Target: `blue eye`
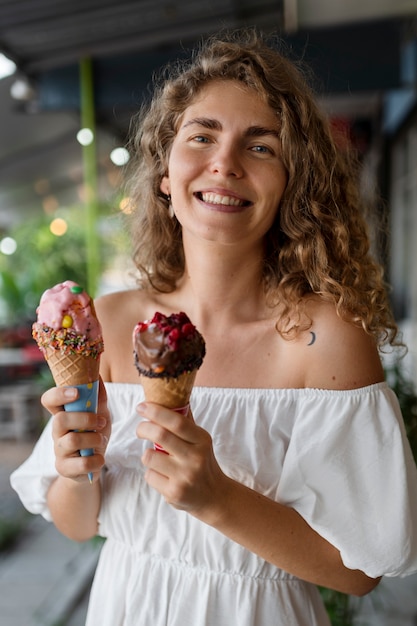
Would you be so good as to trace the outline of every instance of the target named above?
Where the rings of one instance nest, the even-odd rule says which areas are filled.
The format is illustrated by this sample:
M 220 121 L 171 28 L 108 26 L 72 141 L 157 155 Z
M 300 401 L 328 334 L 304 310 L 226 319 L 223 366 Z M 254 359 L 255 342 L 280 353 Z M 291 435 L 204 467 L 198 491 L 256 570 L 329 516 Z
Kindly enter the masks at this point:
M 251 148 L 252 151 L 260 153 L 270 153 L 271 151 L 270 149 L 265 146 L 257 145 Z
M 202 136 L 195 136 L 194 138 L 193 136 L 193 141 L 197 142 L 198 143 L 207 143 L 208 141 L 208 139 L 206 137 Z

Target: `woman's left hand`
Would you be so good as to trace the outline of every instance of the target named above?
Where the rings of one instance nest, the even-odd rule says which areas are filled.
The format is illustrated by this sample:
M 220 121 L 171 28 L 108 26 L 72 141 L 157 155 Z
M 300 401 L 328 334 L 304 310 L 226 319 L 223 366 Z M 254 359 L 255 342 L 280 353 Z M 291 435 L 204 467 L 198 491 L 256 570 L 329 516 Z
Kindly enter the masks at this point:
M 145 477 L 149 485 L 159 491 L 169 504 L 190 514 L 213 527 L 237 543 L 279 568 L 313 584 L 327 587 L 355 595 L 361 595 L 373 589 L 378 581 L 370 578 L 360 571 L 347 568 L 343 563 L 339 550 L 312 529 L 296 510 L 267 497 L 230 478 L 222 472 L 214 456 L 211 435 L 193 422 L 191 414 L 184 416 L 156 404 L 144 403 L 138 406 L 138 413 L 146 419 L 137 426 L 138 437 L 161 445 L 169 454 L 147 448 L 141 459 L 147 469 Z
M 147 469 L 145 478 L 149 485 L 154 488 L 173 506 L 212 523 L 211 517 L 218 506 L 223 484 L 225 488 L 229 480 L 221 470 L 215 458 L 210 434 L 195 423 L 190 410 L 186 416 L 156 404 L 144 402 L 137 407 L 138 413 L 145 419 L 137 427 L 137 437 L 162 445 L 166 453 L 147 448 L 142 457 L 142 461 Z

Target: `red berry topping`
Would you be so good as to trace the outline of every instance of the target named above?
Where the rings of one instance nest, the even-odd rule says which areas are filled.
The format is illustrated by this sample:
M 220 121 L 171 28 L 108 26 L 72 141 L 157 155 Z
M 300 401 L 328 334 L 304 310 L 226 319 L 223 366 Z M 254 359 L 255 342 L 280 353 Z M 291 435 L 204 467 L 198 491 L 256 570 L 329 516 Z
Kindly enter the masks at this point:
M 157 311 L 151 320 L 138 323 L 134 338 L 135 344 L 135 363 L 139 371 L 146 376 L 155 377 L 176 377 L 187 371 L 191 371 L 200 367 L 205 354 L 205 343 L 203 338 L 184 312 L 176 313 L 167 316 Z
M 182 326 L 181 331 L 182 335 L 186 337 L 191 336 L 194 334 L 195 330 L 195 328 L 193 324 L 191 323 L 186 323 Z
M 172 341 L 176 341 L 180 338 L 181 334 L 179 329 L 178 328 L 174 328 L 169 332 L 168 339 Z

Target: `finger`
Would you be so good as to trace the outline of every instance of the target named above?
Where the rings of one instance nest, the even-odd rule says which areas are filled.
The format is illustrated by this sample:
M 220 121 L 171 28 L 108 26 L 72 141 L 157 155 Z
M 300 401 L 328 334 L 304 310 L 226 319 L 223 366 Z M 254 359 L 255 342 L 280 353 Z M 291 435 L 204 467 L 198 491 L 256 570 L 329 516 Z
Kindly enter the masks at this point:
M 66 433 L 57 440 L 57 446 L 63 454 L 74 454 L 79 452 L 79 450 L 94 449 L 94 453 L 99 452 L 104 452 L 108 442 L 108 438 L 104 435 L 98 432 L 90 431 L 87 432 L 71 431 Z
M 44 392 L 41 398 L 41 403 L 50 413 L 54 413 L 61 409 L 65 404 L 69 404 L 77 399 L 79 395 L 79 390 L 75 387 L 68 386 L 70 387 L 62 386 L 64 387 L 53 387 Z M 107 396 L 105 387 L 103 382 L 100 377 L 99 382 L 98 412 L 107 412 Z
M 146 469 L 144 478 L 148 484 L 162 495 L 163 495 L 168 488 L 171 478 L 170 477 L 172 470 L 172 457 L 166 454 L 162 454 L 158 451 L 148 447 L 144 452 L 141 459 L 143 464 Z
M 65 430 L 61 435 L 53 438 L 60 441 L 64 440 L 69 442 L 68 447 L 73 449 L 98 448 L 104 448 L 107 446 L 109 439 L 106 434 L 100 431 L 89 429 L 90 430 L 78 429 Z
M 172 446 L 170 443 L 174 439 L 178 439 L 178 437 L 162 427 L 152 422 L 146 420 L 139 423 L 136 430 L 137 437 L 149 441 L 154 444 L 154 446 L 162 447 L 167 454 L 169 454 L 168 446 L 172 452 Z
M 108 442 L 108 438 L 101 433 L 93 432 L 88 432 L 82 433 L 71 431 L 54 441 L 55 455 L 56 459 L 55 463 L 57 470 L 61 475 L 78 481 L 85 482 L 85 476 L 91 484 L 98 477 L 105 462 L 104 456 Z M 82 454 L 88 450 L 91 454 Z M 80 458 L 83 459 L 80 463 Z
M 52 434 L 54 438 L 59 438 L 69 431 L 103 431 L 108 437 L 108 421 L 105 416 L 99 414 L 86 412 L 80 412 L 62 411 L 62 410 L 54 415 L 52 425 Z
M 98 477 L 105 463 L 103 455 L 99 454 L 95 454 L 94 456 L 84 457 L 75 454 L 70 457 L 56 457 L 56 468 L 59 474 L 65 477 L 81 482 L 85 482 L 89 481 L 88 474 Z
M 190 510 L 195 504 L 196 500 L 195 491 L 199 493 L 198 498 L 201 498 L 200 490 L 198 486 L 198 475 L 190 468 L 188 463 L 182 464 L 178 464 L 174 456 L 167 455 L 147 448 L 142 457 L 142 462 L 146 468 L 145 479 L 148 484 L 162 495 L 167 503 L 177 508 L 184 510 Z
M 65 404 L 75 400 L 78 398 L 78 390 L 74 387 L 53 387 L 44 392 L 41 398 L 42 405 L 52 414 L 54 414 L 62 409 Z
M 185 415 L 157 404 L 148 402 L 144 402 L 139 404 L 137 408 L 138 413 L 147 420 L 174 434 L 181 439 L 190 443 L 194 443 L 196 438 L 195 427 L 195 423 L 189 412 Z
M 148 485 L 159 492 L 163 497 L 169 485 L 170 479 L 165 475 L 153 469 L 148 468 L 145 473 L 145 479 Z M 163 456 L 159 453 L 155 452 L 155 454 L 159 454 L 159 456 Z

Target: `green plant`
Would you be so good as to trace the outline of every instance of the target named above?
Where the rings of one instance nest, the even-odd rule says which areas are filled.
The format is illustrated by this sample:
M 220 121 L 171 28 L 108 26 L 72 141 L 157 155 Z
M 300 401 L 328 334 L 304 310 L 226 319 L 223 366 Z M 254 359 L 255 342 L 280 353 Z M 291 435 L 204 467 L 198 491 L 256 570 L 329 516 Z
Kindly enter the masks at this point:
M 327 613 L 331 622 L 332 626 L 351 626 L 352 624 L 353 612 L 350 606 L 349 595 L 325 588 L 319 588 L 319 590 L 326 608 Z
M 6 303 L 9 310 L 13 311 L 19 318 L 23 313 L 25 307 L 21 292 L 12 273 L 6 269 L 0 271 L 0 293 Z
M 87 266 L 84 215 L 83 206 L 76 206 L 61 211 L 55 217 L 62 217 L 68 225 L 66 233 L 60 237 L 53 235 L 50 229 L 51 218 L 42 214 L 16 225 L 8 234 L 17 241 L 17 251 L 11 256 L 0 254 L 0 299 L 2 303 L 2 318 L 0 323 L 11 324 L 27 319 L 32 320 L 40 297 L 46 289 L 69 278 L 86 287 L 87 275 Z M 100 220 L 97 225 L 97 230 L 100 241 L 101 263 L 102 271 L 110 266 L 115 256 L 119 253 L 125 242 L 119 243 L 122 231 L 119 215 L 114 215 L 111 220 L 108 215 L 104 221 L 108 221 L 109 227 L 102 232 Z M 108 207 L 102 207 L 102 217 L 109 212 Z
M 46 288 L 67 278 L 83 282 L 85 274 L 85 255 L 83 251 L 83 234 L 75 222 L 63 237 L 57 237 L 52 234 L 49 228 L 49 220 L 44 216 L 40 216 L 19 224 L 9 233 L 17 241 L 17 250 L 12 256 L 0 256 L 0 295 L 6 306 L 6 323 L 27 317 L 32 317 L 40 296 Z
M 28 516 L 25 514 L 16 518 L 8 519 L 0 517 L 0 552 L 5 551 L 12 547 L 15 543 L 20 535 L 28 520 Z

